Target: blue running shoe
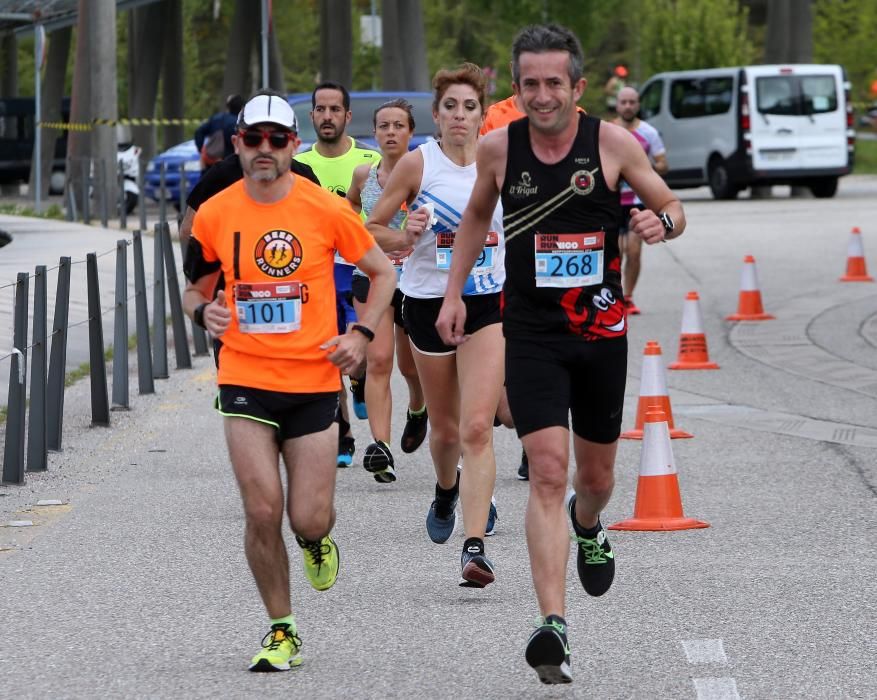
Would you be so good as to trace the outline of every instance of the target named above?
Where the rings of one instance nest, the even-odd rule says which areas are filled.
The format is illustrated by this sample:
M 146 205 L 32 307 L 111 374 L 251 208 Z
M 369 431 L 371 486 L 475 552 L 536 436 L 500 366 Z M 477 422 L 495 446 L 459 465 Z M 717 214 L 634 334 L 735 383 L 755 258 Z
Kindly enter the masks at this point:
M 355 450 L 355 442 L 353 437 L 343 437 L 339 439 L 337 462 L 337 468 L 344 468 L 352 466 L 353 457 Z
M 492 496 L 488 516 L 485 533 L 485 537 L 493 536 L 496 532 L 496 526 L 498 519 L 495 497 Z
M 436 486 L 436 496 L 431 505 L 427 515 L 426 524 L 428 535 L 433 542 L 441 544 L 447 542 L 454 530 L 456 522 L 456 507 L 459 497 L 459 474 L 458 481 L 451 497 L 440 495 L 438 483 Z
M 357 418 L 361 420 L 367 420 L 368 416 L 367 407 L 365 401 L 365 387 L 366 377 L 364 373 L 361 378 L 357 379 L 353 377 L 349 377 L 352 399 L 352 403 L 354 412 Z

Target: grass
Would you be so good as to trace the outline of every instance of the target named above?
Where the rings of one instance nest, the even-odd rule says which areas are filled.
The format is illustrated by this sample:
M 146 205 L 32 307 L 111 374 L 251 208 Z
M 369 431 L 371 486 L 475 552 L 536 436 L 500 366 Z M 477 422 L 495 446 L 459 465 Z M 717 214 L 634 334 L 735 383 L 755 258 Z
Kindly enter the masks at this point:
M 64 214 L 61 208 L 55 203 L 49 206 L 39 215 L 32 207 L 18 204 L 0 204 L 0 214 L 19 216 L 37 217 L 60 220 L 64 220 Z
M 854 174 L 877 174 L 877 140 L 857 139 L 856 144 Z

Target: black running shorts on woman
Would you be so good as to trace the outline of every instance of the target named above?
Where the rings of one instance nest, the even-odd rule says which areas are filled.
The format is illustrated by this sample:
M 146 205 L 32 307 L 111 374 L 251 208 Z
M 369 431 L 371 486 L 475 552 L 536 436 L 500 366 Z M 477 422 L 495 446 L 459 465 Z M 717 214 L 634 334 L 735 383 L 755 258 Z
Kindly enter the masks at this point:
M 513 417 L 520 435 L 550 425 L 567 425 L 566 410 L 573 409 L 573 431 L 597 442 L 611 442 L 618 436 L 626 370 L 626 321 L 621 283 L 618 229 L 621 218 L 620 193 L 610 189 L 603 175 L 599 149 L 600 120 L 580 113 L 578 129 L 570 150 L 558 163 L 544 164 L 532 151 L 527 117 L 508 126 L 508 155 L 501 195 L 506 246 L 506 279 L 503 291 L 503 329 L 507 342 L 506 384 Z M 545 348 L 541 355 L 530 346 L 534 343 Z M 538 417 L 555 416 L 542 426 Z M 593 387 L 588 383 L 599 379 L 601 385 Z
M 421 299 L 405 296 L 403 310 L 406 333 L 417 351 L 429 355 L 451 355 L 456 353 L 456 347 L 444 344 L 435 326 L 444 298 Z M 464 296 L 463 301 L 466 307 L 467 314 L 464 330 L 465 334 L 470 335 L 490 325 L 501 322 L 499 294 L 491 294 Z

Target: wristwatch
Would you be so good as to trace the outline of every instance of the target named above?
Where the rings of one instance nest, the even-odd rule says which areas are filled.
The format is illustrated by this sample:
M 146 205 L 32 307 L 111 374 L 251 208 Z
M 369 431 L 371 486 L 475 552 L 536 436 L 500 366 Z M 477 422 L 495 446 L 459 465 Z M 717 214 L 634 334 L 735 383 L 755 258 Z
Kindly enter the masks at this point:
M 665 233 L 665 238 L 672 234 L 675 229 L 675 223 L 671 217 L 667 212 L 663 212 L 658 215 L 658 217 L 664 227 Z

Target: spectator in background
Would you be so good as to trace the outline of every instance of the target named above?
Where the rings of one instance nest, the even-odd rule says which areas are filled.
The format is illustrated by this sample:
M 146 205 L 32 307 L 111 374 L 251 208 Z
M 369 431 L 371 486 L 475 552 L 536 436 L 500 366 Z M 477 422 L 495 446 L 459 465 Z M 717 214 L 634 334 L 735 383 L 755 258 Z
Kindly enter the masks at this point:
M 232 94 L 226 100 L 226 111 L 215 114 L 196 129 L 194 136 L 195 144 L 200 154 L 202 166 L 202 170 L 207 168 L 226 157 L 234 153 L 232 138 L 236 130 L 238 115 L 243 105 L 243 100 L 240 95 Z
M 618 93 L 627 85 L 627 79 L 628 73 L 627 68 L 620 64 L 615 66 L 613 73 L 604 86 L 604 93 L 606 97 L 607 110 L 612 114 L 616 114 Z

